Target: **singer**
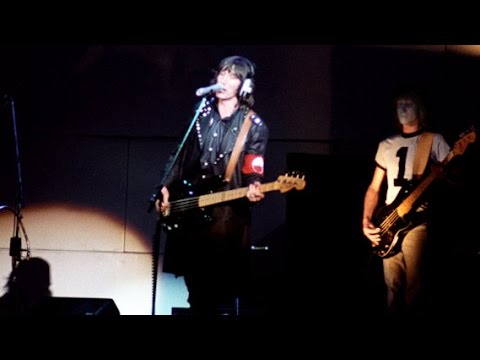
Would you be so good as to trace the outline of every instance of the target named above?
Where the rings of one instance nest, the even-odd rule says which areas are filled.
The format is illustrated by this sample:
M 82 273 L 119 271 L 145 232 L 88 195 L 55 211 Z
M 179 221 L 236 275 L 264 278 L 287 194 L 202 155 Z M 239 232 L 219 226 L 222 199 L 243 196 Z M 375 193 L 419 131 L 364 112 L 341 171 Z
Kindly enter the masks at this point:
M 206 101 L 201 110 L 195 124 L 177 158 L 176 164 L 172 164 L 173 155 L 164 169 L 171 169 L 161 190 L 161 196 L 155 203 L 160 222 L 173 216 L 170 206 L 172 201 L 185 198 L 178 189 L 183 180 L 187 179 L 195 185 L 202 185 L 205 190 L 205 179 L 222 177 L 227 179 L 217 184 L 210 192 L 219 192 L 244 187 L 248 189 L 245 198 L 223 203 L 183 216 L 175 231 L 167 232 L 163 271 L 184 277 L 188 292 L 188 300 L 192 314 L 212 315 L 219 314 L 239 314 L 243 297 L 247 289 L 250 269 L 251 207 L 265 197 L 260 188 L 264 175 L 264 157 L 268 140 L 268 128 L 261 118 L 253 112 L 254 99 L 253 92 L 255 65 L 247 58 L 240 56 L 230 56 L 220 61 L 211 80 L 212 85 L 196 90 L 196 96 L 206 96 Z M 239 148 L 239 154 L 235 156 L 234 148 Z M 196 196 L 203 195 L 204 191 Z

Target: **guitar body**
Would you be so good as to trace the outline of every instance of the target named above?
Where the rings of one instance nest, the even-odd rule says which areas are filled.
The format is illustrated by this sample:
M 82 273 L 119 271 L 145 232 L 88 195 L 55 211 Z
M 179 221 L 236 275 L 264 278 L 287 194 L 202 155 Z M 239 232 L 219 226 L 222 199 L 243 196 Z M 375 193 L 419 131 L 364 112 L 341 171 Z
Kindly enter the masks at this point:
M 377 255 L 383 258 L 395 255 L 399 250 L 404 236 L 407 230 L 411 229 L 414 225 L 413 222 L 405 220 L 396 214 L 397 206 L 395 202 L 380 209 L 375 216 L 375 223 L 381 228 L 381 239 L 379 245 L 373 248 L 373 252 Z
M 180 180 L 173 183 L 170 187 L 170 198 L 169 200 L 171 204 L 180 203 L 180 206 L 172 207 L 173 208 L 167 216 L 161 216 L 159 221 L 163 229 L 168 232 L 177 231 L 189 225 L 196 225 L 208 223 L 212 220 L 211 215 L 211 209 L 197 206 L 197 201 L 198 197 L 205 194 L 211 194 L 225 185 L 224 177 L 220 175 L 204 179 L 199 181 L 195 184 L 187 180 Z

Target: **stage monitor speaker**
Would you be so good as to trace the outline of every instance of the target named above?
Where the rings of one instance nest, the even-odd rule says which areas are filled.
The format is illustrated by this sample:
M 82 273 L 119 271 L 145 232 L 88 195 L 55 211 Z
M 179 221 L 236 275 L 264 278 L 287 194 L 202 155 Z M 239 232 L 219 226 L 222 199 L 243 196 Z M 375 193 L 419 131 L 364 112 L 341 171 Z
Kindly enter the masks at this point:
M 85 298 L 63 297 L 48 297 L 36 306 L 31 313 L 32 316 L 106 316 L 111 317 L 121 315 L 116 305 L 112 299 L 102 298 Z

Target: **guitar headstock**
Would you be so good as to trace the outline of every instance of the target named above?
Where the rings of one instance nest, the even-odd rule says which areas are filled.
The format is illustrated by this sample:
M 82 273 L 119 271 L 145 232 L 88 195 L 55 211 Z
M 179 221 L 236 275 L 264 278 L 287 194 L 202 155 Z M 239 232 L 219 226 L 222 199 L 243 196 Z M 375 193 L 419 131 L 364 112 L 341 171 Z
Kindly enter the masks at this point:
M 295 172 L 287 173 L 278 177 L 276 183 L 277 181 L 276 187 L 283 193 L 289 191 L 294 188 L 297 190 L 303 190 L 306 185 L 305 176 Z
M 470 129 L 464 132 L 460 135 L 460 139 L 456 141 L 451 151 L 451 156 L 459 155 L 463 154 L 466 150 L 469 144 L 475 142 L 477 136 L 476 131 L 474 127 L 471 127 Z

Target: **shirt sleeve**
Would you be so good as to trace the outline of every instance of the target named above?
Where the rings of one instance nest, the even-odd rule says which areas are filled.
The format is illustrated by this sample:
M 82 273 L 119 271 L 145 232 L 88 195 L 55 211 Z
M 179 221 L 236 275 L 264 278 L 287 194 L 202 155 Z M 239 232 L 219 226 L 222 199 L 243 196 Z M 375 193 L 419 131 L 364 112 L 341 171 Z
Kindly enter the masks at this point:
M 447 156 L 450 151 L 450 147 L 449 145 L 441 134 L 435 132 L 432 145 L 431 157 L 434 162 L 439 163 L 443 161 Z

